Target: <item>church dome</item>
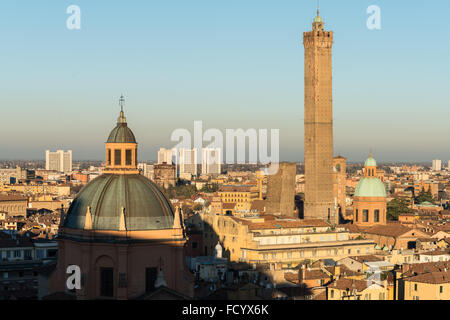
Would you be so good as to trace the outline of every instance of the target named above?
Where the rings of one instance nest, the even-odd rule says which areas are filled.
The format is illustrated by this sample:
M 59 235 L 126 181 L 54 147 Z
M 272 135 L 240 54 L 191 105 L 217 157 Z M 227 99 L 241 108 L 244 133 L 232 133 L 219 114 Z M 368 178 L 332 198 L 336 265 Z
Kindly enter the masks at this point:
M 172 229 L 174 226 L 174 213 L 170 203 L 154 183 L 147 178 L 139 174 L 137 167 L 137 145 L 134 135 L 127 125 L 123 110 L 123 95 L 120 99 L 121 110 L 116 126 L 112 131 L 106 144 L 106 161 L 103 175 L 96 178 L 81 189 L 69 208 L 63 224 L 64 227 L 74 229 L 99 230 L 130 231 Z
M 130 128 L 128 127 L 126 123 L 118 123 L 116 127 L 112 130 L 108 138 L 107 143 L 136 143 L 136 140 L 134 135 Z
M 382 181 L 377 178 L 373 177 L 364 177 L 357 184 L 354 196 L 357 197 L 386 197 L 386 193 L 385 186 Z
M 130 128 L 127 125 L 127 121 L 123 111 L 123 104 L 125 100 L 123 96 L 121 96 L 119 102 L 121 109 L 119 118 L 117 120 L 117 124 L 115 128 L 111 132 L 108 138 L 107 143 L 137 143 L 134 135 Z
M 88 184 L 81 190 L 72 203 L 67 213 L 64 223 L 64 227 L 76 229 L 85 229 L 86 214 L 89 206 L 92 218 L 92 230 L 120 230 L 120 222 L 123 208 L 125 208 L 125 226 L 127 231 L 148 230 L 169 229 L 173 228 L 174 218 L 174 214 L 170 204 L 160 190 L 148 179 L 140 175 L 130 175 L 104 174 L 95 179 Z

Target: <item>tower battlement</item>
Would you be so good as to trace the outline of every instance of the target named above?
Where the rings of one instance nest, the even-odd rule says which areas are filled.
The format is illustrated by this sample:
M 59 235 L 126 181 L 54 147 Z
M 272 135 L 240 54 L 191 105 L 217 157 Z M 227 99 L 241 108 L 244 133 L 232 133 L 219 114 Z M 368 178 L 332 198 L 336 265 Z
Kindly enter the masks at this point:
M 326 48 L 331 48 L 333 44 L 333 32 L 331 31 L 310 31 L 308 32 L 304 32 L 303 35 L 303 42 L 305 46 L 305 47 L 309 47 L 316 46 L 321 48 L 325 47 Z
M 307 31 L 309 32 L 304 32 L 303 35 L 304 39 L 307 40 L 314 39 L 327 38 L 331 39 L 332 42 L 333 38 L 333 32 L 331 31 Z

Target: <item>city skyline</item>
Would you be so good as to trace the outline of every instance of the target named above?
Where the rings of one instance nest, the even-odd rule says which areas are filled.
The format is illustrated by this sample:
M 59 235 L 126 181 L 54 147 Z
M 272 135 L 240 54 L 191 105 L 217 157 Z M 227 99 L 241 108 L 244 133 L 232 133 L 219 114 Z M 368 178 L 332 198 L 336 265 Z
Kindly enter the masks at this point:
M 450 169 L 445 108 L 449 44 L 440 17 L 443 8 L 427 16 L 428 5 L 387 4 L 382 1 L 351 5 L 315 0 L 301 4 L 295 1 L 231 0 L 226 3 L 206 1 L 135 1 L 132 5 L 78 0 L 43 6 L 31 2 L 23 13 L 20 5 L 0 5 L 0 37 L 4 35 L 2 95 L 0 101 L 3 105 L 0 147 L 0 300 L 121 300 L 158 301 L 156 309 L 167 310 L 159 301 L 170 301 L 169 311 L 184 316 L 237 316 L 286 314 L 286 309 L 275 310 L 272 306 L 288 301 L 374 300 L 385 301 L 450 300 Z M 3 12 L 7 14 L 9 33 L 1 28 Z
M 192 130 L 194 120 L 202 120 L 207 128 L 255 128 L 280 129 L 280 161 L 303 162 L 303 56 L 301 38 L 302 32 L 309 29 L 315 12 L 315 2 L 301 3 L 286 0 L 281 7 L 278 3 L 249 1 L 244 4 L 233 2 L 226 5 L 197 2 L 188 5 L 180 2 L 170 4 L 137 2 L 134 7 L 103 2 L 76 1 L 82 12 L 82 28 L 73 32 L 65 28 L 67 2 L 42 8 L 31 1 L 26 11 L 11 2 L 2 4 L 1 16 L 8 15 L 8 26 L 0 29 L 0 35 L 8 45 L 3 55 L 7 61 L 1 82 L 6 91 L 0 98 L 6 118 L 21 120 L 4 122 L 0 130 L 0 135 L 7 138 L 0 141 L 0 160 L 43 159 L 45 149 L 72 149 L 76 160 L 101 160 L 104 156 L 98 151 L 107 138 L 103 135 L 118 112 L 117 98 L 123 93 L 127 100 L 125 110 L 141 145 L 140 161 L 157 159 L 157 150 L 163 146 L 171 149 L 170 133 L 177 128 Z M 363 1 L 355 5 L 321 1 L 321 12 L 326 29 L 335 31 L 333 87 L 335 155 L 343 155 L 351 162 L 362 162 L 371 149 L 380 162 L 429 162 L 436 157 L 445 161 L 450 158 L 446 142 L 445 76 L 450 68 L 448 57 L 450 44 L 440 41 L 439 50 L 431 49 L 439 39 L 448 39 L 449 30 L 439 27 L 449 3 L 435 0 L 432 4 L 399 2 L 393 3 Z M 382 30 L 368 30 L 366 8 L 373 4 L 381 6 Z M 22 123 L 19 135 L 17 123 Z

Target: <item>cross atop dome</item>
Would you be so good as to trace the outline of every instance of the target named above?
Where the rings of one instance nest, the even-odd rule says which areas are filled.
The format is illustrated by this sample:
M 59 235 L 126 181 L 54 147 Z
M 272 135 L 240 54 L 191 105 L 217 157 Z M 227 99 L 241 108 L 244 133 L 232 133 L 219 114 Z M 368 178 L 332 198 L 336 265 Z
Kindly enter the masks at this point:
M 121 123 L 126 123 L 126 117 L 124 116 L 123 107 L 125 100 L 122 94 L 119 100 L 119 104 L 121 109 L 119 118 L 118 119 L 118 124 Z

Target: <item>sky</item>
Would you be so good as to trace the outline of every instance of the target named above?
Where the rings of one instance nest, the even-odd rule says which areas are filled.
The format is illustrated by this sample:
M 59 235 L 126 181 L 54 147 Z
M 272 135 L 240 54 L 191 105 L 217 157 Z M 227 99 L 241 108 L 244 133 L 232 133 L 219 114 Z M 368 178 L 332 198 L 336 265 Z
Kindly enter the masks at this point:
M 309 30 L 316 13 L 316 0 L 136 0 L 130 1 L 80 0 L 1 0 L 0 5 L 0 104 L 1 108 L 0 137 L 0 159 L 45 159 L 45 149 L 72 149 L 74 160 L 103 160 L 104 144 L 119 115 L 118 99 L 122 93 L 125 97 L 125 114 L 139 144 L 139 160 L 156 160 L 159 147 L 172 147 L 171 134 L 178 127 L 193 131 L 194 120 L 202 120 L 204 129 L 280 129 L 280 160 L 303 162 L 304 52 L 301 33 Z M 371 150 L 377 160 L 386 162 L 450 160 L 450 118 L 449 97 L 450 87 L 450 26 L 448 20 L 449 0 L 412 1 L 408 0 L 320 0 L 320 11 L 326 29 L 334 31 L 333 76 L 334 154 L 346 156 L 351 161 L 363 161 Z M 370 15 L 366 11 L 371 4 L 381 8 L 381 30 L 369 30 L 365 24 Z M 81 11 L 81 30 L 68 30 L 66 22 L 70 15 L 66 11 L 70 5 L 78 5 Z

